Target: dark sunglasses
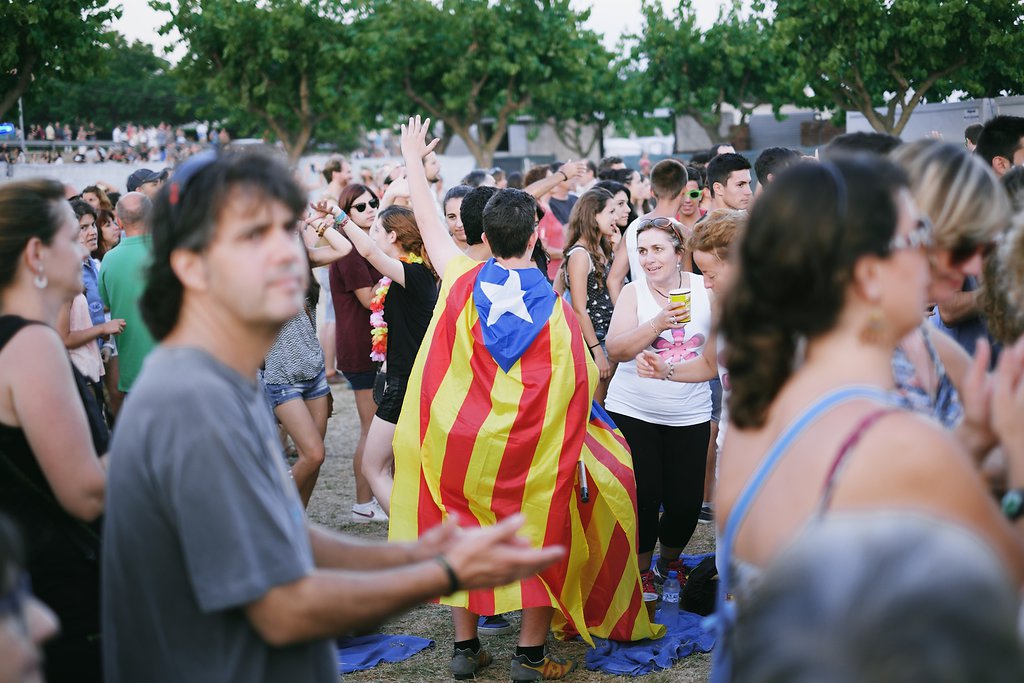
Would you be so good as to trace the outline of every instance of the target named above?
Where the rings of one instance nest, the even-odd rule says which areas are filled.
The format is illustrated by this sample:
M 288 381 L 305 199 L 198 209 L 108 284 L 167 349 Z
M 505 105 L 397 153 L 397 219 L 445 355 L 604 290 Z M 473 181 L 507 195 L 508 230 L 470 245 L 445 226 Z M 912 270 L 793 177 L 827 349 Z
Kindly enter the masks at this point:
M 969 242 L 965 241 L 954 246 L 950 251 L 950 260 L 952 265 L 959 265 L 969 260 L 980 253 L 982 257 L 987 259 L 997 246 L 996 241 L 974 242 Z
M 684 193 L 692 200 L 698 200 L 702 194 L 702 190 L 698 189 L 699 190 L 691 190 Z
M 368 204 L 370 208 L 376 209 L 379 205 L 379 201 L 376 199 L 372 199 L 367 202 L 362 202 L 351 205 L 350 209 L 360 212 L 364 212 Z

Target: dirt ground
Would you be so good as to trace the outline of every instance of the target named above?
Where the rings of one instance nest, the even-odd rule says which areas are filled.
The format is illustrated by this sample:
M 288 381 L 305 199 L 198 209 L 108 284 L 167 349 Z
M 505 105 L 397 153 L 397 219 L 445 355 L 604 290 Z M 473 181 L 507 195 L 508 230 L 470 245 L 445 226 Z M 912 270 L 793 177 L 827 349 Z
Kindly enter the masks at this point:
M 386 539 L 386 524 L 360 524 L 351 522 L 351 506 L 354 501 L 352 459 L 359 432 L 359 427 L 352 394 L 346 385 L 334 385 L 335 413 L 329 423 L 326 443 L 327 458 L 308 509 L 311 520 L 344 532 L 373 538 Z M 431 638 L 436 642 L 435 647 L 421 652 L 404 662 L 380 665 L 370 670 L 346 675 L 345 681 L 384 681 L 388 682 L 452 680 L 448 668 L 452 643 L 448 609 L 435 605 L 424 605 L 384 625 L 381 630 L 387 633 L 412 635 Z M 646 683 L 686 682 L 690 683 L 707 681 L 710 669 L 710 655 L 696 654 L 681 660 L 671 669 L 642 677 Z M 514 650 L 518 628 L 510 635 L 481 637 L 482 644 L 495 656 L 495 663 L 480 673 L 478 681 L 508 681 L 508 661 Z M 685 552 L 693 554 L 714 550 L 713 524 L 701 524 Z M 548 647 L 554 652 L 582 662 L 587 646 L 583 643 L 564 643 L 550 638 Z M 633 679 L 579 669 L 565 680 L 581 683 L 601 681 L 624 681 Z M 517 615 L 509 615 L 513 626 L 517 626 Z

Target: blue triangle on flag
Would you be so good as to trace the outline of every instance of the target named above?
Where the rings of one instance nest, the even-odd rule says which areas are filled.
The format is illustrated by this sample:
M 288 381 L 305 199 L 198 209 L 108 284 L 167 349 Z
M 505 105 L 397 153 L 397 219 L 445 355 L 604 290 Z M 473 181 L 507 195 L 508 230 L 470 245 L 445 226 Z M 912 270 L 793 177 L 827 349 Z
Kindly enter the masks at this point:
M 500 265 L 492 257 L 481 269 L 474 284 L 473 299 L 476 306 L 485 345 L 500 367 L 507 373 L 516 363 L 547 323 L 557 299 L 556 295 L 542 272 L 536 268 L 508 269 Z

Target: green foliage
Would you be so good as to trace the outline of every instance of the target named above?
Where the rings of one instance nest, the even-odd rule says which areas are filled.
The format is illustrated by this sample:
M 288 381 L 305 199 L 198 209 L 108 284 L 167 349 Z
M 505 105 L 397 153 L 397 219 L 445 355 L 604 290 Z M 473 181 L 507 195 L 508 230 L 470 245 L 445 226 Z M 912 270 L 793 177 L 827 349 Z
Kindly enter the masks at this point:
M 120 15 L 120 8 L 106 8 L 107 0 L 6 0 L 0 3 L 0 24 L 3 28 L 0 49 L 0 120 L 35 82 L 42 83 L 50 79 L 69 81 L 93 68 L 100 54 L 100 48 L 107 43 L 110 37 L 105 28 L 106 23 Z
M 785 66 L 783 56 L 771 49 L 772 25 L 761 2 L 756 2 L 745 15 L 739 0 L 735 0 L 720 11 L 718 21 L 705 32 L 698 25 L 696 12 L 690 0 L 682 0 L 668 13 L 658 0 L 643 0 L 644 28 L 639 36 L 630 36 L 634 43 L 629 60 L 623 64 L 623 71 L 634 92 L 634 125 L 655 108 L 667 107 L 676 115 L 690 115 L 715 142 L 723 139 L 720 132 L 724 104 L 732 105 L 740 111 L 744 120 L 757 105 L 770 104 L 777 109 L 787 101 L 776 85 Z
M 923 101 L 940 101 L 959 89 L 974 97 L 990 96 L 1019 91 L 1024 80 L 1024 60 L 1018 45 L 1024 6 L 1015 0 L 849 0 L 825 3 L 814 0 L 780 0 L 776 11 L 774 51 L 791 55 L 794 66 L 781 84 L 795 98 L 800 98 L 808 84 L 814 93 L 812 101 L 819 107 L 831 106 L 863 113 L 876 131 L 900 134 L 914 108 Z M 875 107 L 885 107 L 884 113 L 875 112 Z
M 138 41 L 129 45 L 121 34 L 113 34 L 109 46 L 102 47 L 94 68 L 71 79 L 59 78 L 49 79 L 27 93 L 24 99 L 27 123 L 64 122 L 94 122 L 104 138 L 114 126 L 130 121 L 144 125 L 155 125 L 163 121 L 171 122 L 190 115 L 198 105 L 195 101 L 180 98 L 176 91 L 176 81 L 170 72 L 170 65 L 154 53 L 152 46 Z
M 426 0 L 369 0 L 362 6 L 359 35 L 366 78 L 375 84 L 370 94 L 371 111 L 378 112 L 387 123 L 411 113 L 422 113 L 444 123 L 446 135 L 457 134 L 464 139 L 480 165 L 488 165 L 510 122 L 520 115 L 535 114 L 544 119 L 559 111 L 559 120 L 565 121 L 593 115 L 595 109 L 565 94 L 577 91 L 574 85 L 591 77 L 588 68 L 608 64 L 596 35 L 580 28 L 587 15 L 571 9 L 569 0 L 505 0 L 494 4 L 484 0 L 445 0 L 436 4 Z
M 344 7 L 333 3 L 298 0 L 265 0 L 259 3 L 235 0 L 180 0 L 175 7 L 169 2 L 150 2 L 154 8 L 172 13 L 172 18 L 161 31 L 178 30 L 189 50 L 175 69 L 186 95 L 204 96 L 215 106 L 242 114 L 231 119 L 231 125 L 251 128 L 257 125 L 267 128 L 283 143 L 292 161 L 296 161 L 313 138 L 330 133 L 339 134 L 355 125 L 354 103 L 349 91 L 356 52 L 353 25 L 339 20 Z

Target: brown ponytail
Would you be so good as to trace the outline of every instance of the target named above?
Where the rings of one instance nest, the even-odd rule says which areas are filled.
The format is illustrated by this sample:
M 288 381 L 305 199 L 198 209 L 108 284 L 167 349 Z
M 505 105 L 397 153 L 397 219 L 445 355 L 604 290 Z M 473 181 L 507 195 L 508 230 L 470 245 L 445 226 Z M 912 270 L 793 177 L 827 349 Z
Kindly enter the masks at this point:
M 755 203 L 735 254 L 739 261 L 735 279 L 723 300 L 721 330 L 726 349 L 725 355 L 731 386 L 729 417 L 741 428 L 762 427 L 772 402 L 794 370 L 799 339 L 811 339 L 833 328 L 839 316 L 856 261 L 865 254 L 886 255 L 897 223 L 896 192 L 907 184 L 905 176 L 893 164 L 876 157 L 851 157 L 833 162 L 797 164 L 783 172 Z

